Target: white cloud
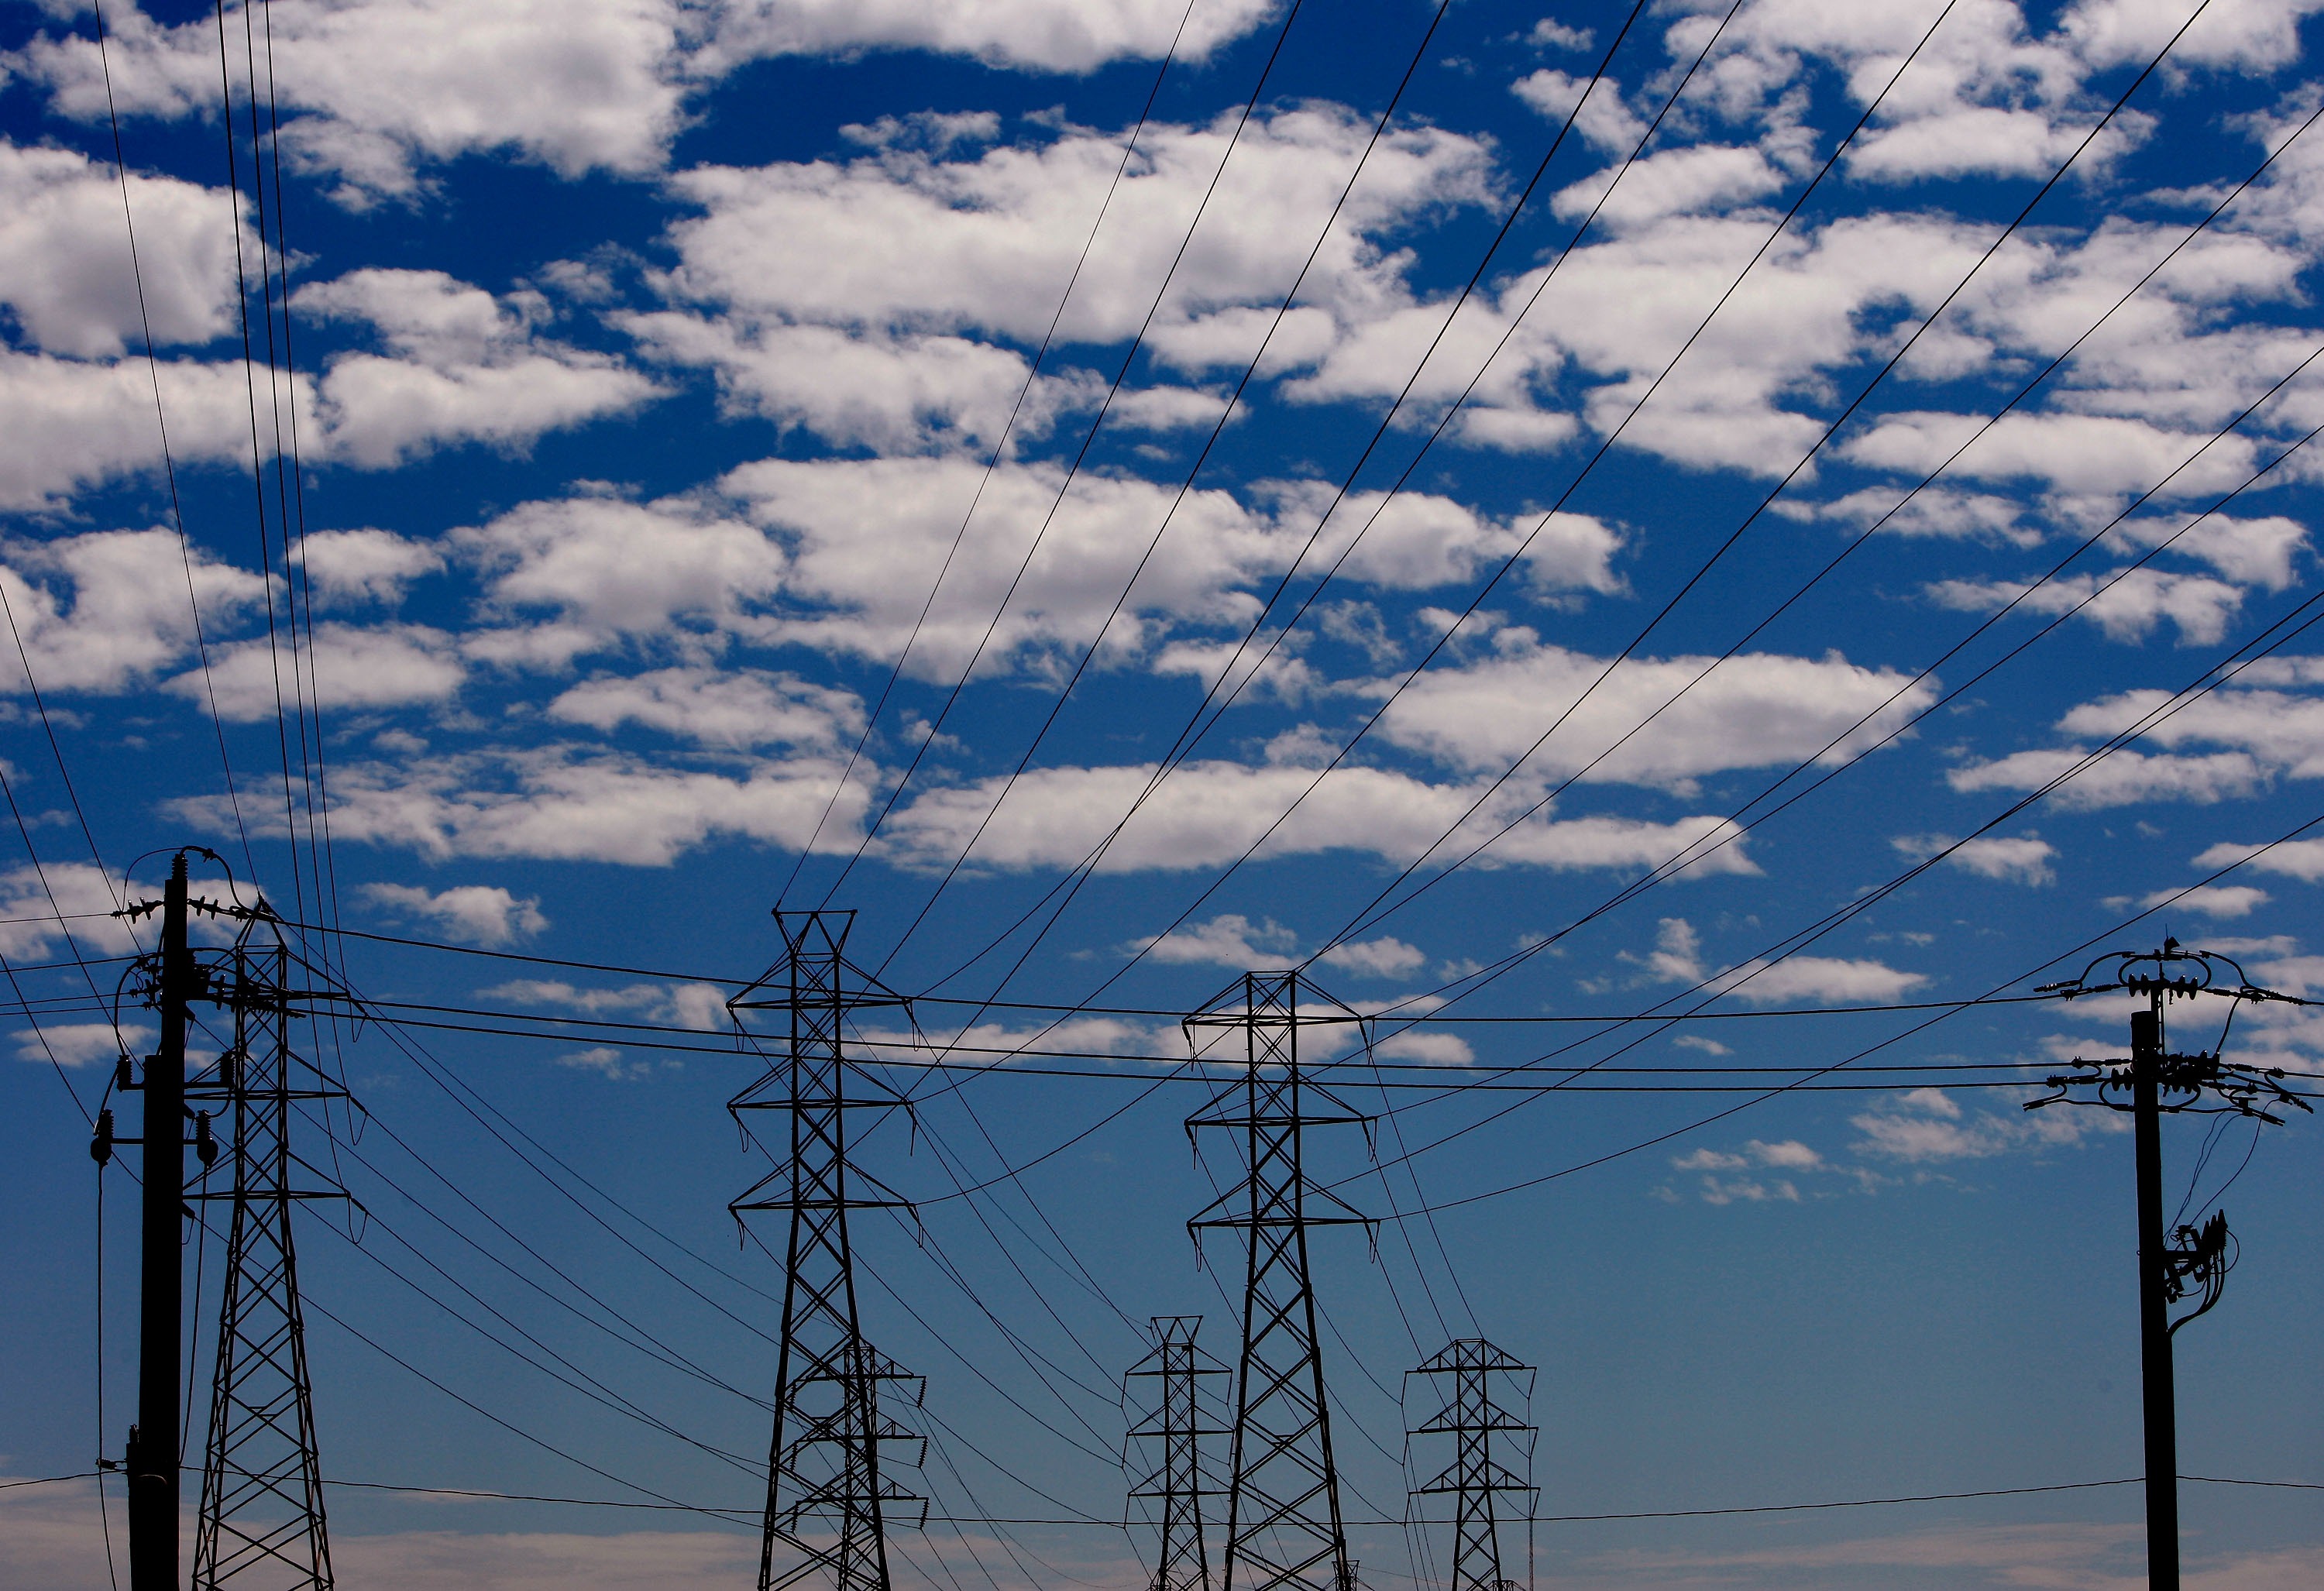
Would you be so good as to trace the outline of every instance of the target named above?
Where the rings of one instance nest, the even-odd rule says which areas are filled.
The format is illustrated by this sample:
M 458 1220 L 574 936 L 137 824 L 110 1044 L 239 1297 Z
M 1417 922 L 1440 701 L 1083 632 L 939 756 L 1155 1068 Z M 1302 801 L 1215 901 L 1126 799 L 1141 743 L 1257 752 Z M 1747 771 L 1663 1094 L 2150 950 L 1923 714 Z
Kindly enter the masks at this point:
M 1581 418 L 1601 434 L 1619 424 L 1692 337 L 1685 357 L 1622 433 L 1627 445 L 1691 464 L 1780 477 L 1824 431 L 1823 420 L 1790 408 L 1868 347 L 1867 317 L 1904 305 L 1925 313 L 1972 268 L 1983 244 L 1962 227 L 1923 216 L 1876 215 L 1837 221 L 1818 231 L 1788 234 L 1736 285 L 1738 275 L 1768 235 L 1759 217 L 1682 215 L 1648 222 L 1566 255 L 1553 277 L 1538 266 L 1471 300 L 1416 380 L 1412 372 L 1445 319 L 1443 305 L 1384 306 L 1348 329 L 1314 373 L 1287 385 L 1286 397 L 1390 399 L 1410 380 L 1417 407 L 1451 402 L 1469 383 L 1512 320 L 1540 297 L 1476 387 L 1471 404 L 1515 418 L 1546 415 L 1545 390 L 1582 382 Z
M 422 190 L 421 165 L 500 150 L 544 164 L 570 179 L 595 168 L 636 175 L 658 169 L 680 120 L 679 5 L 674 0 L 276 0 L 267 8 L 273 78 L 259 84 L 284 112 L 284 156 L 306 168 L 337 174 L 341 201 L 359 205 Z M 128 3 L 108 7 L 111 102 L 125 115 L 190 116 L 215 110 L 221 70 L 216 23 L 161 26 Z M 50 87 L 55 110 L 87 123 L 106 122 L 109 89 L 93 38 L 42 36 L 11 62 L 20 75 Z M 240 99 L 247 81 L 238 51 L 229 57 Z
M 123 192 L 113 171 L 73 152 L 0 142 L 0 296 L 28 344 L 45 353 L 84 357 L 115 357 L 142 345 L 147 323 L 158 345 L 206 343 L 233 327 L 235 299 L 234 211 L 226 194 L 173 179 L 131 173 L 127 198 L 136 220 L 143 271 L 143 315 L 124 226 Z
M 2284 66 L 2300 58 L 2299 23 L 2322 8 L 2315 0 L 2240 0 L 2204 9 L 2172 50 L 2172 60 L 2187 64 L 2200 63 L 2261 73 Z M 2158 0 L 2076 0 L 2061 20 L 2060 32 L 2089 61 L 2102 66 L 2150 57 L 2160 51 L 2188 19 Z
M 526 750 L 493 750 L 427 758 L 406 766 L 345 762 L 332 773 L 333 832 L 340 841 L 406 847 L 435 859 L 462 856 L 585 860 L 659 868 L 714 838 L 742 838 L 796 850 L 807 843 L 841 780 L 836 760 L 801 758 L 751 764 L 735 772 L 665 766 L 631 756 L 555 746 Z M 823 848 L 848 844 L 863 820 L 870 768 L 860 768 L 845 783 L 817 841 Z M 172 803 L 170 809 L 216 832 L 233 832 L 234 817 L 220 798 L 192 798 Z
M 2271 848 L 2256 844 L 2218 843 L 2209 847 L 2192 860 L 2197 866 L 2211 869 L 2223 869 L 2240 862 L 2255 870 L 2296 878 L 2310 883 L 2324 881 L 2324 840 L 2279 841 Z
M 2270 901 L 2267 892 L 2255 887 L 2211 885 L 2179 890 L 2157 890 L 2143 897 L 2140 903 L 2145 908 L 2165 907 L 2191 912 L 2214 918 L 2240 918 Z
M 1351 850 L 1408 863 L 1448 830 L 1456 831 L 1439 856 L 1456 856 L 1485 839 L 1529 801 L 1526 792 L 1508 788 L 1463 824 L 1461 815 L 1480 786 L 1434 784 L 1376 768 L 1344 766 L 1328 776 L 1259 851 L 1265 857 Z M 1254 842 L 1315 777 L 1311 769 L 1196 761 L 1179 766 L 1130 822 L 1100 866 L 1105 871 L 1212 867 L 1232 860 Z M 978 841 L 972 860 L 990 868 L 1041 869 L 1079 863 L 1130 806 L 1151 776 L 1150 767 L 1127 766 L 1037 769 L 1022 776 Z M 1656 866 L 1692 846 L 1703 852 L 1700 872 L 1757 871 L 1735 843 L 1708 851 L 1709 841 L 1738 832 L 1724 820 L 1701 815 L 1664 824 L 1609 816 L 1558 821 L 1544 812 L 1527 819 L 1487 850 L 1478 863 L 1569 869 Z M 945 868 L 960 852 L 1001 794 L 1001 780 L 988 779 L 966 786 L 926 791 L 890 817 L 873 850 L 905 866 Z
M 2021 612 L 2054 614 L 2078 610 L 2078 616 L 2096 623 L 2111 640 L 2143 643 L 2164 618 L 2174 623 L 2180 645 L 2216 645 L 2242 602 L 2243 589 L 2220 580 L 2138 567 L 2099 575 L 2061 576 L 2034 588 L 2007 581 L 1951 580 L 1931 584 L 1928 594 L 1942 607 L 1971 612 L 1993 612 L 2015 600 Z
M 1426 964 L 1428 955 L 1417 947 L 1388 935 L 1371 940 L 1340 943 L 1323 952 L 1319 958 L 1323 963 L 1348 970 L 1360 975 L 1388 978 L 1405 978 Z
M 50 862 L 42 869 L 24 864 L 0 874 L 0 953 L 14 961 L 31 961 L 63 948 L 67 928 L 83 953 L 125 954 L 141 949 L 126 924 L 108 915 L 121 902 L 106 875 L 91 864 Z
M 539 933 L 549 925 L 536 897 L 518 898 L 503 887 L 475 885 L 458 886 L 433 893 L 420 887 L 374 882 L 363 887 L 364 897 L 398 915 L 424 923 L 464 942 L 495 948 Z
M 2195 699 L 2144 731 L 2141 738 L 2173 750 L 2189 745 L 2218 745 L 2246 752 L 2264 765 L 2298 778 L 2324 777 L 2324 697 L 2293 694 L 2282 691 L 2228 687 Z M 2079 706 L 2060 721 L 2060 728 L 2070 735 L 2093 736 L 2117 733 L 2171 701 L 2169 692 L 2147 690 L 2129 692 Z
M 1296 934 L 1271 919 L 1256 924 L 1241 914 L 1222 914 L 1203 923 L 1184 925 L 1161 935 L 1134 942 L 1134 948 L 1144 952 L 1148 959 L 1167 964 L 1213 964 L 1242 970 L 1279 965 L 1296 954 Z
M 1058 410 L 1084 395 L 1084 385 L 1045 375 L 1026 393 L 1028 361 L 1013 351 L 966 337 L 862 335 L 824 326 L 771 325 L 669 311 L 616 317 L 655 357 L 671 363 L 715 370 L 729 413 L 755 413 L 785 428 L 803 428 L 835 446 L 897 453 L 973 446 L 989 449 L 1007 431 L 1014 446 L 1046 436 Z
M 169 681 L 169 689 L 207 706 L 214 700 L 219 717 L 245 722 L 270 719 L 304 699 L 319 711 L 339 711 L 405 706 L 449 699 L 459 690 L 466 670 L 453 650 L 453 637 L 421 626 L 359 627 L 338 623 L 315 625 L 310 643 L 293 650 L 287 633 L 279 648 L 262 639 L 212 648 L 208 672 L 194 670 Z
M 2028 1112 L 2014 1108 L 2006 1113 L 1980 1110 L 1971 1117 L 1950 1097 L 1933 1088 L 1910 1090 L 1898 1100 L 1852 1117 L 1850 1123 L 1865 1135 L 1856 1146 L 1859 1154 L 1915 1163 L 1927 1163 L 2073 1145 L 2090 1134 L 2127 1130 L 2127 1126 L 2111 1113 L 2063 1108 Z
M 2309 549 L 2309 530 L 2298 521 L 2281 515 L 2247 520 L 2215 514 L 2191 525 L 2168 519 L 2141 518 L 2126 520 L 2109 534 L 2108 539 L 2143 549 L 2171 541 L 2170 552 L 2209 563 L 2227 580 L 2274 592 L 2286 589 L 2295 581 L 2295 556 Z
M 1894 1001 L 1928 983 L 1928 976 L 1894 969 L 1878 961 L 1794 955 L 1772 962 L 1749 961 L 1720 976 L 1719 990 L 1767 1004 L 1790 999 L 1863 1003 Z
M 154 400 L 157 379 L 168 417 L 170 446 L 177 464 L 248 461 L 249 410 L 242 365 L 163 360 L 151 372 L 141 358 L 99 363 L 0 349 L 0 432 L 11 439 L 0 455 L 0 510 L 36 510 L 58 509 L 78 490 L 137 474 L 159 471 L 164 461 Z
M 2075 774 L 2048 797 L 2065 810 L 2089 810 L 2160 800 L 2176 800 L 2204 804 L 2251 795 L 2265 786 L 2267 773 L 2255 759 L 2242 752 L 2182 757 L 2152 755 L 2119 749 Z M 2075 750 L 2024 751 L 1950 770 L 1946 782 L 1958 792 L 2038 789 L 2068 774 L 2087 754 Z
M 1945 863 L 1986 878 L 2037 886 L 2053 882 L 2054 875 L 2050 863 L 2057 853 L 2052 845 L 2035 836 L 1979 838 L 1958 842 L 1950 835 L 1898 835 L 1890 841 L 1898 851 L 1917 861 L 1951 848 Z
M 783 324 L 927 334 L 996 333 L 1031 344 L 1043 337 L 1121 158 L 1117 136 L 1077 129 L 1037 142 L 1001 145 L 951 160 L 892 148 L 853 161 L 695 168 L 672 179 L 676 191 L 703 211 L 670 230 L 680 263 L 663 281 L 671 299 L 734 318 L 737 339 Z M 1148 339 L 1157 354 L 1194 366 L 1248 360 L 1257 338 L 1224 347 L 1204 331 L 1205 317 L 1277 304 L 1323 225 L 1372 129 L 1355 113 L 1322 103 L 1260 113 L 1244 130 Z M 1113 343 L 1138 330 L 1233 133 L 1232 115 L 1202 128 L 1149 123 L 1139 136 L 1139 158 L 1121 179 L 1057 330 L 1063 343 Z M 1392 130 L 1375 150 L 1302 287 L 1303 302 L 1342 319 L 1399 295 L 1406 256 L 1378 248 L 1369 236 L 1484 196 L 1489 159 L 1482 143 L 1447 132 Z
M 1716 665 L 1708 658 L 1624 660 L 1593 690 L 1606 661 L 1558 647 L 1536 644 L 1527 631 L 1499 637 L 1499 656 L 1459 667 L 1433 670 L 1413 679 L 1388 709 L 1379 733 L 1462 769 L 1505 768 L 1588 690 L 1589 695 L 1526 766 L 1540 777 L 1576 775 L 1664 704 L 1675 702 L 1655 721 L 1582 776 L 1585 780 L 1676 786 L 1714 771 L 1815 759 L 1831 763 L 1852 759 L 1934 699 L 1934 681 L 1849 664 L 1835 654 L 1821 660 L 1752 652 Z
M 387 468 L 448 442 L 480 441 L 505 448 L 519 448 L 547 432 L 635 409 L 660 393 L 654 382 L 612 357 L 556 343 L 537 334 L 546 307 L 524 294 L 504 299 L 434 270 L 365 269 L 298 290 L 292 307 L 311 317 L 367 325 L 392 355 L 346 351 L 329 356 L 316 388 L 316 407 L 330 454 L 363 468 Z
M 864 708 L 853 694 L 807 683 L 791 675 L 755 670 L 724 672 L 698 667 L 655 670 L 635 675 L 602 675 L 573 686 L 549 703 L 545 711 L 554 720 L 587 724 L 609 733 L 630 722 L 699 743 L 742 751 L 774 743 L 823 749 L 862 729 Z
M 642 505 L 600 496 L 524 504 L 484 526 L 454 531 L 453 543 L 482 569 L 493 614 L 523 621 L 508 629 L 471 635 L 470 655 L 499 661 L 561 666 L 576 654 L 612 645 L 622 639 L 701 637 L 715 648 L 725 630 L 760 629 L 750 613 L 780 590 L 788 561 L 775 538 L 704 503 L 677 498 Z M 538 622 L 544 610 L 553 622 Z
M 1801 999 L 1837 1003 L 1865 1003 L 1895 1000 L 1928 982 L 1928 976 L 1894 969 L 1880 961 L 1793 954 L 1773 961 L 1755 958 L 1711 975 L 1702 960 L 1700 935 L 1683 917 L 1661 919 L 1655 950 L 1644 958 L 1625 954 L 1621 959 L 1641 966 L 1645 980 L 1702 986 L 1712 998 L 1729 994 L 1763 1004 Z
M 1574 513 L 1518 514 L 1504 519 L 1485 515 L 1446 497 L 1420 492 L 1366 492 L 1340 498 L 1302 568 L 1329 569 L 1346 554 L 1336 576 L 1388 589 L 1422 590 L 1470 580 L 1483 568 L 1525 550 L 1521 566 L 1534 589 L 1545 593 L 1572 589 L 1615 594 L 1623 588 L 1610 564 L 1623 544 L 1620 533 L 1596 517 Z M 1321 481 L 1266 483 L 1260 492 L 1273 500 L 1279 523 L 1304 535 L 1332 501 L 1334 490 Z
M 1457 1035 L 1437 1032 L 1406 1032 L 1387 1036 L 1373 1045 L 1372 1053 L 1381 1060 L 1406 1060 L 1434 1066 L 1469 1066 L 1476 1062 L 1472 1047 Z
M 521 979 L 476 991 L 479 998 L 505 1000 L 536 1007 L 551 1007 L 594 1016 L 606 1012 L 638 1013 L 648 1019 L 706 1033 L 727 1034 L 733 1029 L 725 1007 L 726 991 L 716 985 L 699 982 L 640 982 L 615 988 L 580 988 L 566 981 Z
M 909 670 L 919 677 L 950 680 L 969 662 L 1021 566 L 1026 570 L 980 666 L 1001 669 L 1029 650 L 1086 646 L 1096 635 L 1171 506 L 1172 492 L 1157 483 L 1084 474 L 1075 478 L 1028 567 L 1024 560 L 1065 477 L 1049 464 L 1003 466 L 979 492 L 982 467 L 964 459 L 888 459 L 865 461 L 761 462 L 734 470 L 723 483 L 792 549 L 788 585 L 797 606 L 769 628 L 780 639 L 890 661 L 903 649 L 973 502 L 978 507 L 915 645 Z M 1148 566 L 1108 642 L 1132 653 L 1163 619 L 1241 626 L 1256 616 L 1257 601 L 1236 587 L 1290 556 L 1273 524 L 1222 490 L 1191 492 L 1171 519 L 1165 555 Z
M 1081 73 L 1123 58 L 1159 58 L 1175 46 L 1177 60 L 1199 62 L 1222 43 L 1239 37 L 1275 13 L 1277 0 L 1219 0 L 1188 8 L 1178 0 L 1118 0 L 1101 5 L 1076 0 L 733 0 L 720 11 L 709 54 L 720 62 L 758 56 L 851 53 L 866 49 L 909 49 L 973 56 L 991 65 Z
M 554 1057 L 555 1063 L 565 1068 L 595 1072 L 609 1081 L 633 1081 L 650 1074 L 653 1068 L 650 1062 L 625 1062 L 621 1050 L 606 1046 L 593 1046 L 587 1049 Z
M 12 615 L 42 691 L 118 693 L 178 663 L 195 649 L 196 626 L 189 597 L 189 580 L 205 624 L 214 627 L 237 621 L 261 600 L 264 588 L 257 576 L 210 561 L 197 550 L 188 556 L 173 531 L 157 529 L 98 531 L 7 547 L 0 574 Z M 26 683 L 13 645 L 0 651 L 0 689 L 23 690 Z
M 2158 493 L 2165 500 L 2210 494 L 2238 487 L 2254 472 L 2256 445 L 2245 437 L 2212 437 L 2129 418 L 2086 414 L 2032 413 L 2013 412 L 1986 428 L 1949 469 L 1956 475 L 1984 481 L 2032 480 L 2065 492 L 2082 494 L 2135 493 L 2155 488 L 2180 461 L 2193 458 Z M 1983 416 L 1909 411 L 1884 416 L 1867 430 L 1840 446 L 1840 456 L 1858 464 L 1914 475 L 1933 471 L 1983 425 Z
M 310 532 L 297 543 L 301 574 L 312 587 L 318 606 L 398 603 L 410 581 L 442 569 L 445 560 L 440 547 L 375 528 Z
M 116 1030 L 110 1023 L 48 1023 L 42 1024 L 37 1031 L 28 1027 L 13 1035 L 19 1060 L 45 1064 L 53 1059 L 57 1064 L 69 1068 L 110 1064 L 124 1053 L 137 1054 L 152 1040 L 153 1028 L 132 1022 Z

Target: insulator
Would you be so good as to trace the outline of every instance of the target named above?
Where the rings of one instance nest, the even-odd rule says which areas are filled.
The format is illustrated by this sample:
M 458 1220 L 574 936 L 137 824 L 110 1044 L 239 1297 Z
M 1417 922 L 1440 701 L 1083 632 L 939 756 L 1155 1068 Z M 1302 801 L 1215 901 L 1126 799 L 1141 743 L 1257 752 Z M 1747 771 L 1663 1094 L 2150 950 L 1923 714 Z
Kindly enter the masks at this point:
M 100 1109 L 97 1118 L 95 1132 L 90 1145 L 90 1153 L 93 1160 L 101 1166 L 108 1164 L 115 1148 L 115 1120 L 113 1111 L 109 1108 Z
M 128 1055 L 123 1054 L 117 1058 L 114 1079 L 114 1089 L 117 1091 L 134 1091 L 137 1087 L 134 1062 Z
M 213 1134 L 210 1113 L 205 1110 L 196 1114 L 196 1133 L 194 1145 L 198 1158 L 205 1167 L 214 1163 L 219 1148 Z

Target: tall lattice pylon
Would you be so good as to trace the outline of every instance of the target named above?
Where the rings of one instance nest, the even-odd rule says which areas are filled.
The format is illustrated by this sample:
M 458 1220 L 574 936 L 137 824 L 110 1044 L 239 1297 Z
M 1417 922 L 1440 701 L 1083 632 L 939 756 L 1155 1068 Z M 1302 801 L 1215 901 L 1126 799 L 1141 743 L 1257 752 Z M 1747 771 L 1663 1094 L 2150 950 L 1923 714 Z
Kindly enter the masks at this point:
M 1131 1380 L 1149 1379 L 1156 1384 L 1151 1412 L 1130 1430 L 1130 1438 L 1147 1448 L 1151 1461 L 1129 1494 L 1134 1499 L 1149 1499 L 1158 1506 L 1159 1550 L 1148 1591 L 1213 1591 L 1201 1499 L 1219 1494 L 1204 1456 L 1204 1440 L 1227 1434 L 1226 1428 L 1217 1425 L 1203 1390 L 1204 1380 L 1226 1375 L 1226 1367 L 1195 1344 L 1201 1316 L 1152 1318 L 1156 1347 L 1127 1374 Z
M 187 1099 L 217 1107 L 198 1115 L 198 1149 L 224 1139 L 231 1186 L 192 1197 L 229 1206 L 227 1248 L 191 1585 L 198 1591 L 330 1591 L 333 1580 L 292 1233 L 292 1208 L 303 1200 L 346 1196 L 291 1149 L 292 1103 L 345 1097 L 292 1042 L 290 1031 L 309 995 L 291 985 L 292 961 L 263 902 L 254 911 L 199 903 L 217 914 L 244 918 L 233 951 L 207 960 L 199 996 L 231 1016 L 231 1044 L 208 1072 L 189 1082 Z
M 728 1106 L 748 1127 L 744 1111 L 780 1110 L 788 1117 L 786 1162 L 730 1206 L 739 1222 L 746 1211 L 781 1210 L 789 1216 L 774 1412 L 759 1579 L 760 1591 L 812 1584 L 835 1591 L 890 1591 L 885 1528 L 893 1522 L 925 1522 L 927 1501 L 888 1478 L 890 1467 L 918 1467 L 925 1443 L 890 1412 L 899 1398 L 917 1407 L 925 1384 L 866 1342 L 861 1332 L 847 1212 L 910 1206 L 848 1158 L 850 1113 L 901 1109 L 901 1098 L 846 1058 L 844 1030 L 852 1012 L 905 1006 L 904 999 L 849 963 L 843 953 L 854 913 L 776 911 L 786 954 L 766 976 L 727 1004 L 746 1041 L 779 1045 L 769 1070 Z M 787 1031 L 764 1037 L 752 1032 L 749 1012 L 786 1012 Z M 909 1388 L 882 1399 L 882 1387 Z
M 1308 1127 L 1370 1121 L 1303 1075 L 1299 1037 L 1303 1027 L 1363 1024 L 1353 1010 L 1317 990 L 1297 972 L 1250 972 L 1184 1023 L 1191 1044 L 1206 1049 L 1204 1034 L 1235 1028 L 1243 1034 L 1244 1083 L 1186 1121 L 1190 1137 L 1202 1127 L 1235 1129 L 1244 1158 L 1244 1182 L 1188 1223 L 1199 1247 L 1204 1229 L 1231 1228 L 1245 1234 L 1247 1260 L 1231 1436 L 1222 1591 L 1353 1591 L 1355 1565 L 1349 1558 L 1333 1450 L 1309 1264 L 1308 1231 L 1318 1225 L 1370 1225 L 1354 1208 L 1306 1179 L 1303 1135 Z
M 1495 1499 L 1501 1494 L 1521 1494 L 1527 1499 L 1526 1517 L 1536 1494 L 1529 1478 L 1535 1428 L 1494 1395 L 1496 1376 L 1518 1397 L 1529 1401 L 1534 1370 L 1483 1338 L 1457 1339 L 1407 1375 L 1426 1377 L 1437 1387 L 1450 1377 L 1450 1395 L 1434 1415 L 1408 1427 L 1407 1436 L 1448 1435 L 1455 1439 L 1454 1461 L 1431 1480 L 1412 1488 L 1412 1498 L 1444 1494 L 1454 1496 L 1454 1547 L 1448 1591 L 1521 1591 L 1531 1585 L 1529 1531 L 1526 1579 L 1505 1577 Z

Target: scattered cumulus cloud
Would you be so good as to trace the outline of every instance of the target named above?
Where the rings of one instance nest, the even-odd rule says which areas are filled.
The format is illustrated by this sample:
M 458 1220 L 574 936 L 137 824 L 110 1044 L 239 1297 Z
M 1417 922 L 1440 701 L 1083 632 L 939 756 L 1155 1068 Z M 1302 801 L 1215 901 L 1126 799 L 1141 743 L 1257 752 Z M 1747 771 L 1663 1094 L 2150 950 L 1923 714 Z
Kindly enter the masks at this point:
M 549 926 L 536 898 L 519 898 L 503 887 L 475 885 L 458 886 L 434 892 L 420 887 L 374 882 L 363 886 L 363 896 L 392 915 L 436 929 L 466 943 L 494 948 L 535 936 Z

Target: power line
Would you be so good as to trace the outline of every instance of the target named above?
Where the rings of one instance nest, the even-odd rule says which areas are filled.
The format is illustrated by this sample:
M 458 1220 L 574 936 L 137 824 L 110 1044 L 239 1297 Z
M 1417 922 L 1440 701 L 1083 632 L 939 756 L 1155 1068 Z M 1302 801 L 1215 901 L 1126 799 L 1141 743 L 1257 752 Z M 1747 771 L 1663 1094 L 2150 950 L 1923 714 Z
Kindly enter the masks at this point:
M 813 830 L 802 845 L 777 899 L 787 897 L 861 758 L 927 621 L 945 580 L 1012 435 L 1027 398 L 1030 394 L 1099 233 L 1151 115 L 1196 2 L 1189 0 L 1148 93 L 1059 299 L 1009 415 L 980 476 L 977 489 L 930 587 L 929 593 L 865 721 L 864 726 Z M 1127 373 L 1126 363 L 1115 387 Z
M 945 700 L 882 806 L 868 825 L 862 839 L 825 893 L 822 904 L 826 909 L 896 805 L 962 694 L 1044 540 L 1101 428 L 1176 273 L 1281 54 L 1282 48 L 1301 10 L 1302 0 L 1291 0 L 1272 47 L 1189 224 L 1103 401 L 990 622 Z M 1439 15 L 1449 2 L 1440 0 Z

